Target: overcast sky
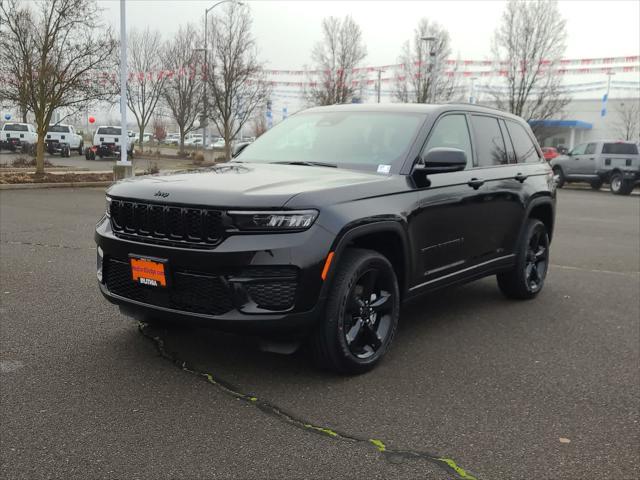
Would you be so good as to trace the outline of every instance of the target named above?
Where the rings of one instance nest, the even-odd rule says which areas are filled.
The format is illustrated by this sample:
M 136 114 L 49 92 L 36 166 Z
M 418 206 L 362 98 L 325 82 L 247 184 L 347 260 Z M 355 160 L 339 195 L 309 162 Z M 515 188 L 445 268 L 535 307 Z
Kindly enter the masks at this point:
M 308 64 L 311 50 L 320 37 L 320 23 L 322 18 L 329 15 L 340 16 L 350 14 L 361 27 L 368 50 L 366 65 L 378 65 L 395 63 L 403 44 L 411 35 L 419 19 L 424 16 L 445 26 L 451 34 L 454 57 L 477 59 L 489 59 L 491 37 L 505 5 L 504 1 L 300 1 L 275 1 L 259 0 L 245 2 L 250 5 L 254 23 L 253 31 L 259 46 L 260 58 L 267 63 L 267 68 L 292 69 Z M 566 0 L 559 2 L 559 9 L 567 21 L 568 39 L 565 58 L 581 58 L 638 55 L 640 48 L 640 0 L 620 0 L 588 1 Z M 203 24 L 204 10 L 216 2 L 212 0 L 127 0 L 127 22 L 129 27 L 150 27 L 162 31 L 168 38 L 180 24 L 188 22 Z M 119 30 L 119 0 L 98 0 L 109 22 Z

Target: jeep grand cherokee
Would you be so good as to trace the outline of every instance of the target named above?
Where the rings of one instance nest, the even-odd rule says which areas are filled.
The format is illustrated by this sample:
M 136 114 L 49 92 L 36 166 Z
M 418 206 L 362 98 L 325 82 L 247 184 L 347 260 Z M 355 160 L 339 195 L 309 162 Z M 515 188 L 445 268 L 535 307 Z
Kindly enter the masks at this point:
M 549 263 L 549 248 L 555 216 L 555 182 L 528 125 L 517 117 L 495 110 L 472 105 L 374 105 L 321 106 L 296 114 L 264 134 L 229 162 L 198 171 L 120 181 L 108 190 L 106 213 L 96 228 L 98 278 L 101 292 L 125 313 L 146 322 L 197 322 L 211 327 L 268 335 L 289 335 L 306 340 L 319 364 L 344 373 L 359 373 L 371 369 L 389 349 L 397 327 L 401 302 L 429 291 L 495 274 L 499 288 L 509 298 L 530 299 L 542 290 Z

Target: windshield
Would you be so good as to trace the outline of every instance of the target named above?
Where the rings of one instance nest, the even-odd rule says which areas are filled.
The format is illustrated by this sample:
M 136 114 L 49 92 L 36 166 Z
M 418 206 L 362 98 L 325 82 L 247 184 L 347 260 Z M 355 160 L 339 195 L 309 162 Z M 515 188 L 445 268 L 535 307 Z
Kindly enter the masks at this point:
M 632 143 L 606 143 L 603 145 L 602 154 L 620 154 L 633 155 L 638 154 L 638 150 L 636 145 Z
M 314 112 L 294 115 L 263 135 L 250 145 L 236 158 L 240 161 L 265 163 L 278 162 L 320 162 L 352 167 L 375 167 L 381 165 L 391 165 L 406 155 L 425 116 L 420 114 L 379 112 Z
M 48 131 L 48 132 L 59 133 L 67 133 L 69 132 L 69 128 L 68 126 L 54 125 L 53 126 L 49 126 Z
M 97 134 L 108 135 L 121 135 L 121 129 L 116 127 L 102 127 L 97 130 Z
M 28 131 L 28 129 L 27 125 L 15 124 L 5 124 L 4 127 L 4 131 L 19 131 L 24 132 Z

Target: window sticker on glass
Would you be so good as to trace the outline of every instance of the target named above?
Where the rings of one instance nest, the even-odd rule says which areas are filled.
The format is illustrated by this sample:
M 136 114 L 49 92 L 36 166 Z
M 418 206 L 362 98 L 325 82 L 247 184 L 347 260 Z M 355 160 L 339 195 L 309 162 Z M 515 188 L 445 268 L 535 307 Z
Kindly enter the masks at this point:
M 388 174 L 390 171 L 391 165 L 384 164 L 380 164 L 377 168 L 377 173 L 379 173 Z

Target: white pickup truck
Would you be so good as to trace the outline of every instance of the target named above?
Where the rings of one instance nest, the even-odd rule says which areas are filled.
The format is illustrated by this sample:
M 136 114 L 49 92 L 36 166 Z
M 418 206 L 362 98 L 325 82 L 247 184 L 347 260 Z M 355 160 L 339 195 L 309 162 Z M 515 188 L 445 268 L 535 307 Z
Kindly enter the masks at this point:
M 56 124 L 54 125 L 49 125 L 45 140 L 48 154 L 59 153 L 64 157 L 69 157 L 72 150 L 76 151 L 81 155 L 84 149 L 83 137 L 76 133 L 72 125 Z
M 93 146 L 85 151 L 85 156 L 87 160 L 95 160 L 97 155 L 101 159 L 107 157 L 119 157 L 121 149 L 121 127 L 117 126 L 101 126 L 97 128 L 93 141 Z M 126 147 L 129 158 L 133 158 L 133 139 L 128 133 Z
M 14 151 L 19 149 L 27 153 L 35 151 L 35 146 L 37 142 L 37 134 L 33 125 L 28 123 L 20 123 L 6 122 L 0 131 L 0 150 L 4 149 Z

